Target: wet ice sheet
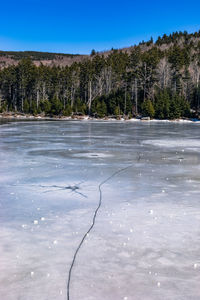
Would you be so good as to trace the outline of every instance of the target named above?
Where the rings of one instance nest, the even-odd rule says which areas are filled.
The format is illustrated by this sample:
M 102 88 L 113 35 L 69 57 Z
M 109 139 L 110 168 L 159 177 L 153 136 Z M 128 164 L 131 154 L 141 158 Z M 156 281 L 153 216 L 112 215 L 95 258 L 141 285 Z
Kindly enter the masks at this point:
M 117 170 L 133 163 L 133 167 L 119 174 L 103 186 L 103 202 L 94 231 L 89 235 L 78 256 L 72 276 L 71 299 L 81 300 L 147 299 L 199 299 L 200 262 L 199 251 L 200 247 L 199 180 L 200 169 L 199 150 L 199 124 L 144 123 L 62 122 L 22 122 L 7 124 L 0 127 L 0 153 L 1 165 L 0 188 L 0 233 L 1 237 L 0 250 L 0 298 L 6 300 L 27 300 L 66 299 L 66 284 L 69 268 L 75 249 L 91 222 L 92 215 L 99 199 L 98 184 Z

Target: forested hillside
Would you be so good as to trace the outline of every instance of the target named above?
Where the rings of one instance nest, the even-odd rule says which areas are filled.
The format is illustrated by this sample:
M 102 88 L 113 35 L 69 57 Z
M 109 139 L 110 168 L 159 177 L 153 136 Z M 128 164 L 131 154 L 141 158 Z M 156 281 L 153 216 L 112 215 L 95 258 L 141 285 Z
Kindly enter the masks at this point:
M 200 31 L 192 34 L 185 32 L 178 32 L 158 38 L 156 42 L 151 40 L 129 48 L 119 50 L 115 49 L 104 53 L 97 53 L 93 50 L 90 56 L 84 57 L 68 66 L 57 65 L 49 66 L 41 63 L 37 66 L 33 61 L 36 54 L 23 57 L 18 63 L 0 69 L 0 99 L 1 111 L 16 111 L 34 114 L 43 113 L 50 115 L 89 114 L 99 117 L 110 115 L 118 116 L 123 115 L 128 117 L 140 115 L 153 117 L 161 119 L 173 119 L 183 117 L 198 117 L 200 101 L 200 89 L 199 85 L 200 71 Z M 50 54 L 49 59 L 53 59 L 53 54 Z
M 37 61 L 59 59 L 63 59 L 63 57 L 70 57 L 72 58 L 81 55 L 75 54 L 70 54 L 56 53 L 46 52 L 28 51 L 0 51 L 0 57 L 9 58 L 11 58 L 15 60 L 20 60 L 24 58 L 30 58 L 33 60 Z
M 75 62 L 79 62 L 83 60 L 87 55 L 72 54 L 54 53 L 48 52 L 26 51 L 0 51 L 0 67 L 1 69 L 12 65 L 16 65 L 20 62 L 19 61 L 25 58 L 29 58 L 38 67 L 41 63 L 47 66 L 61 66 L 63 67 L 72 65 Z

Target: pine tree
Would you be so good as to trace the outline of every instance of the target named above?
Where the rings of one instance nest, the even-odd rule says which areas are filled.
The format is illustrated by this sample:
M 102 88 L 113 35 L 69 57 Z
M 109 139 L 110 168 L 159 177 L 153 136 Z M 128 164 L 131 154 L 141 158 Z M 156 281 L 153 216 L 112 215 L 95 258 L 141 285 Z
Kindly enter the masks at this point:
M 153 118 L 155 116 L 155 112 L 154 107 L 151 101 L 152 100 L 145 100 L 143 104 L 142 105 L 142 114 L 147 117 Z

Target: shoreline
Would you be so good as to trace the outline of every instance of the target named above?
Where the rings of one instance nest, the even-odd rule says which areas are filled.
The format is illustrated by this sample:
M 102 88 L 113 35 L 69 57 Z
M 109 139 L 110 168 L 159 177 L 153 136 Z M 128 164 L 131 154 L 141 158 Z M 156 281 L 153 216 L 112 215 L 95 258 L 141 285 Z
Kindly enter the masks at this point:
M 52 116 L 54 117 L 37 115 L 37 116 L 27 114 L 11 113 L 0 113 L 0 119 L 11 120 L 31 120 L 52 121 L 97 121 L 120 122 L 149 122 L 160 122 L 167 123 L 165 122 L 174 123 L 196 123 L 200 122 L 200 120 L 198 119 L 189 119 L 183 118 L 171 120 L 167 119 L 160 120 L 162 119 L 139 118 L 130 118 L 132 119 L 118 118 L 109 117 L 99 118 L 91 117 L 86 115 L 80 116 Z

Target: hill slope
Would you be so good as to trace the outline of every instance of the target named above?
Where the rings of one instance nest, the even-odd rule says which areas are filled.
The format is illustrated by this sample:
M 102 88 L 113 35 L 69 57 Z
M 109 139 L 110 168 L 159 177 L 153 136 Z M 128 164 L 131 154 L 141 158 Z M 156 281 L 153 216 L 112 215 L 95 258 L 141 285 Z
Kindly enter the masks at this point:
M 200 108 L 200 31 L 190 34 L 183 32 L 178 32 L 160 37 L 154 43 L 153 39 L 128 48 L 118 49 L 97 53 L 93 50 L 91 55 L 79 55 L 33 52 L 1 52 L 0 57 L 2 64 L 0 72 L 0 98 L 1 110 L 11 110 L 34 113 L 43 112 L 47 114 L 61 114 L 70 115 L 74 113 L 91 114 L 99 116 L 112 115 L 123 115 L 128 116 L 140 114 L 151 117 L 172 119 L 181 117 L 198 116 Z
M 41 63 L 45 65 L 52 66 L 54 65 L 59 66 L 66 66 L 70 65 L 75 62 L 80 62 L 83 58 L 88 57 L 85 55 L 73 54 L 53 53 L 47 52 L 27 51 L 0 51 L 0 68 L 6 67 L 10 65 L 17 65 L 20 60 L 24 58 L 29 58 L 33 61 L 35 65 L 39 65 Z

